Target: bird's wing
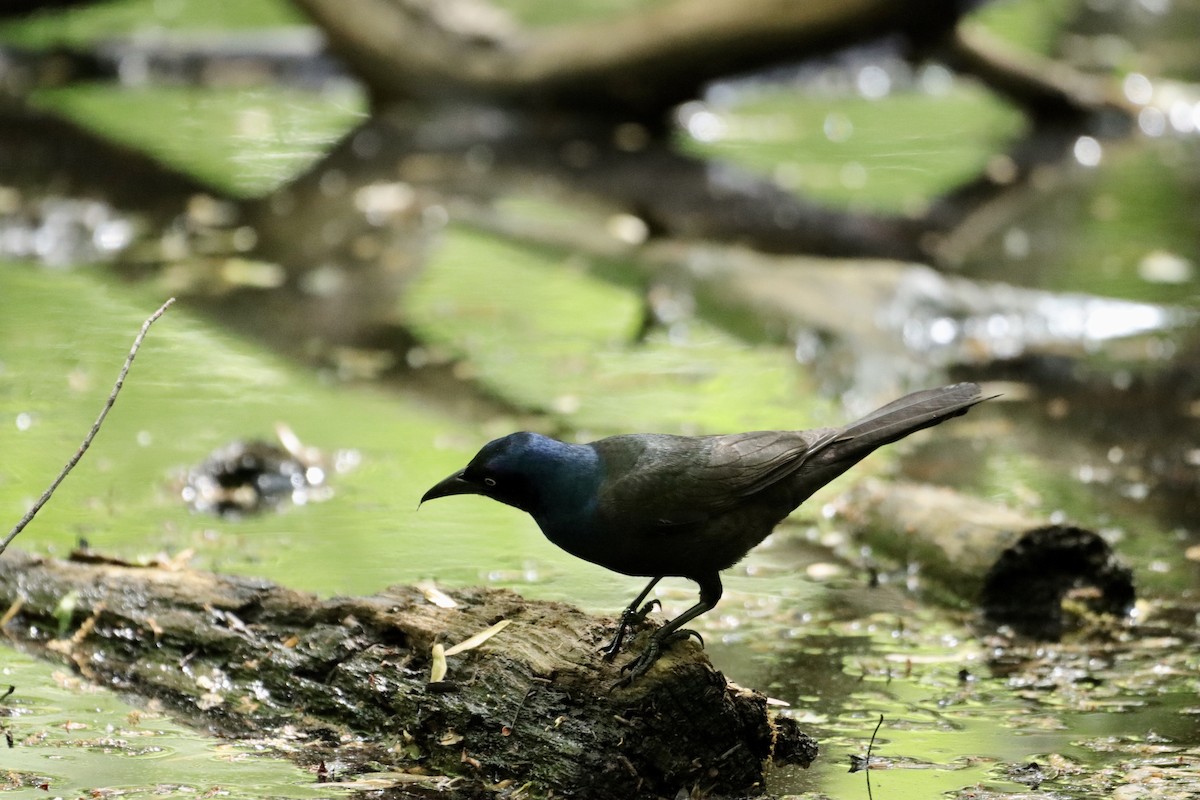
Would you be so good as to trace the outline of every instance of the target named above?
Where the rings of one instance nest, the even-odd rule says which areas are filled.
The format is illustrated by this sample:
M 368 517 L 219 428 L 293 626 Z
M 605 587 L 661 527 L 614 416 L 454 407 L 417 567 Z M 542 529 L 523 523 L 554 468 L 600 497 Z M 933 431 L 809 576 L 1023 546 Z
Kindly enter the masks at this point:
M 839 429 L 819 429 L 806 431 L 764 431 L 704 437 L 682 437 L 661 435 L 619 436 L 593 443 L 605 464 L 606 480 L 599 500 L 600 508 L 619 517 L 628 514 L 656 520 L 661 525 L 684 525 L 702 521 L 735 506 L 797 470 L 808 455 L 815 453 L 837 438 Z

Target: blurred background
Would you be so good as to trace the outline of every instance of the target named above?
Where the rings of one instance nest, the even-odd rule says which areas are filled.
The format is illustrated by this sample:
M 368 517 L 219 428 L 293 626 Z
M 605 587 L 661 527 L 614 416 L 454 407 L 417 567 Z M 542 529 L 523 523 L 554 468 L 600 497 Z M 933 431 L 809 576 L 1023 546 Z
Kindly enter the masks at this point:
M 728 578 L 723 603 L 700 621 L 710 658 L 731 679 L 783 699 L 824 748 L 812 770 L 776 770 L 767 789 L 779 795 L 859 797 L 866 787 L 844 769 L 885 715 L 875 753 L 896 760 L 870 780 L 893 797 L 1016 795 L 1042 782 L 1061 797 L 1188 796 L 1200 775 L 1196 592 L 1200 584 L 1200 274 L 1200 4 L 1193 0 L 1016 0 L 840 5 L 629 0 L 408 3 L 253 0 L 112 0 L 108 2 L 7 3 L 0 16 L 0 510 L 15 523 L 77 446 L 100 408 L 141 321 L 170 295 L 180 300 L 152 330 L 120 399 L 91 451 L 15 546 L 63 557 L 80 544 L 130 560 L 164 556 L 199 568 L 259 576 L 319 594 L 370 594 L 391 583 L 492 584 L 614 615 L 641 586 L 557 551 L 524 514 L 474 497 L 416 510 L 418 497 L 493 437 L 526 428 L 580 442 L 620 432 L 708 433 L 839 424 L 909 390 L 969 378 L 1003 397 L 871 459 L 808 502 Z M 863 542 L 844 509 L 846 493 L 867 478 L 937 485 L 1001 508 L 1098 531 L 1133 572 L 1139 606 L 1104 637 L 997 648 L 975 628 L 970 598 L 931 590 L 916 560 Z M 6 752 L 7 790 L 72 795 L 328 797 L 306 771 L 198 733 L 7 647 L 0 651 L 0 680 L 18 687 L 2 704 L 18 746 Z M 297 462 L 308 481 L 265 498 L 214 478 L 247 451 Z M 658 592 L 669 614 L 692 604 L 694 586 L 667 580 Z M 299 439 L 279 456 L 278 424 Z

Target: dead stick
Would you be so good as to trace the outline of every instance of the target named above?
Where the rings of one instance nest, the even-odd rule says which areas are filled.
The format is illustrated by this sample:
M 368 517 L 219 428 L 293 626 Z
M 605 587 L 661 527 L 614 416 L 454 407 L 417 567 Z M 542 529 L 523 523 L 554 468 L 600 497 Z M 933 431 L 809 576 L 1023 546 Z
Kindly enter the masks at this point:
M 114 404 L 136 355 L 150 327 L 176 300 L 172 297 L 154 312 L 143 324 L 133 343 L 106 403 L 80 446 L 47 489 L 16 525 L 0 545 L 0 554 L 3 554 L 9 544 L 28 524 L 48 501 L 56 489 L 81 459 L 97 434 L 104 420 Z
M 868 800 L 873 800 L 873 796 L 870 781 L 870 774 L 872 751 L 879 730 L 884 720 L 884 715 L 881 713 L 878 721 L 868 745 L 865 763 L 866 765 L 864 769 L 868 795 Z

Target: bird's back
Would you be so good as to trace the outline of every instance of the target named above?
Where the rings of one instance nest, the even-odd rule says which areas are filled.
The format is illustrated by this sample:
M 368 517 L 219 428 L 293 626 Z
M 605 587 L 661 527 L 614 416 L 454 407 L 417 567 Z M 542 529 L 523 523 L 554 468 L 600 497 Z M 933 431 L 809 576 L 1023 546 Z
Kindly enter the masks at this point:
M 800 431 L 764 431 L 695 437 L 660 434 L 635 434 L 610 437 L 590 444 L 599 459 L 604 479 L 590 518 L 589 536 L 566 548 L 585 558 L 626 574 L 694 577 L 730 567 L 808 497 L 879 447 L 960 414 L 982 399 L 978 385 L 967 383 L 909 394 L 842 428 L 824 428 Z
M 677 525 L 704 520 L 733 508 L 795 472 L 806 456 L 834 433 L 834 428 L 803 431 L 760 431 L 732 434 L 692 437 L 661 434 L 635 434 L 610 437 L 591 444 L 598 455 L 606 478 L 600 503 L 609 513 L 661 525 Z
M 595 508 L 597 527 L 615 534 L 587 558 L 626 574 L 691 576 L 727 568 L 737 561 L 800 503 L 787 478 L 792 475 L 807 453 L 834 433 L 834 428 L 805 431 L 765 431 L 696 437 L 649 434 L 616 436 L 593 443 L 607 478 Z

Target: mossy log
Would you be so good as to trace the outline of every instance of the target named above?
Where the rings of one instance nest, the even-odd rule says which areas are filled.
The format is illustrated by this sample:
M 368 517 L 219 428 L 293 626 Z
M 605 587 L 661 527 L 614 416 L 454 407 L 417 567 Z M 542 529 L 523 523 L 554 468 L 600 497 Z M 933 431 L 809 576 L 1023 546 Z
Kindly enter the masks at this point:
M 1059 524 L 945 488 L 921 484 L 870 480 L 858 483 L 839 503 L 839 519 L 850 527 L 853 536 L 887 556 L 916 565 L 933 585 L 933 595 L 949 596 L 954 602 L 977 604 L 987 622 L 1011 627 L 1019 635 L 1055 640 L 1092 613 L 1125 614 L 1135 601 L 1131 570 L 1121 564 L 1109 544 L 1096 533 L 1073 525 Z
M 565 604 L 525 600 L 511 591 L 480 588 L 454 590 L 453 599 L 429 589 L 399 586 L 369 597 L 323 599 L 261 580 L 158 565 L 137 566 L 91 557 L 60 560 L 9 551 L 0 561 L 0 600 L 7 609 L 2 626 L 8 638 L 36 654 L 66 662 L 97 683 L 140 698 L 157 700 L 173 712 L 220 735 L 261 740 L 335 780 L 346 781 L 364 773 L 387 773 L 358 787 L 405 792 L 416 781 L 442 788 L 444 797 L 474 797 L 502 788 L 529 785 L 536 794 L 604 798 L 673 797 L 682 789 L 738 796 L 761 791 L 765 765 L 773 758 L 808 765 L 817 747 L 790 719 L 771 717 L 765 696 L 730 685 L 694 644 L 679 644 L 631 687 L 612 690 L 620 668 L 601 660 L 597 652 L 613 625 Z M 509 624 L 489 639 L 454 655 L 453 647 L 505 620 Z M 445 676 L 434 676 L 436 644 L 448 647 Z

